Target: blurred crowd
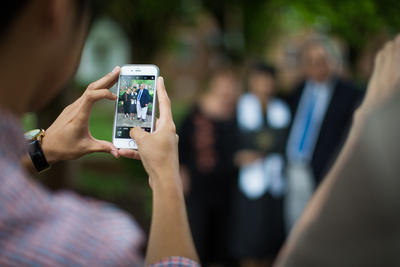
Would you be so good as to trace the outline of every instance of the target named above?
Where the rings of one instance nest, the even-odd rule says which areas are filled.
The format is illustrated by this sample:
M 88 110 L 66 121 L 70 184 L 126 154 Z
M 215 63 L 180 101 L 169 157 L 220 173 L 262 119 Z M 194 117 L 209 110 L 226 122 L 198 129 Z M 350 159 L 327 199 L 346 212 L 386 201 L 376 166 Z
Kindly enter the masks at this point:
M 192 234 L 203 266 L 270 266 L 308 201 L 333 163 L 348 133 L 353 114 L 363 98 L 363 91 L 343 75 L 340 51 L 328 37 L 315 34 L 305 39 L 300 46 L 299 56 L 302 78 L 288 93 L 282 94 L 277 78 L 280 70 L 260 59 L 252 59 L 243 66 L 224 66 L 216 69 L 209 78 L 205 89 L 180 126 L 179 150 L 181 175 Z

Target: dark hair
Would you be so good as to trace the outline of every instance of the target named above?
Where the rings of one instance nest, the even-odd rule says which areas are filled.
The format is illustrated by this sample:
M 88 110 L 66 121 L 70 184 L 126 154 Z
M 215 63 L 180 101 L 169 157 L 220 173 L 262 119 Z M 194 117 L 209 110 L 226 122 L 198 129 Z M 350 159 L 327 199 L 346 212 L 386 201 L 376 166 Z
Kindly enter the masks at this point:
M 272 66 L 265 63 L 261 61 L 260 61 L 253 63 L 250 67 L 250 73 L 254 73 L 255 72 L 260 73 L 267 74 L 275 78 L 276 73 L 276 69 Z
M 207 78 L 203 80 L 202 86 L 203 90 L 201 90 L 200 94 L 202 94 L 210 92 L 211 87 L 213 83 L 217 80 L 221 78 L 227 78 L 235 83 L 241 83 L 242 73 L 240 72 L 240 68 L 234 65 L 229 64 L 225 64 L 220 66 L 219 66 L 212 70 L 209 74 Z
M 15 0 L 13 1 L 5 1 L 1 4 L 0 13 L 0 41 L 2 40 L 13 23 L 17 18 L 19 14 L 23 12 L 23 10 L 27 7 L 31 0 Z M 80 19 L 85 11 L 92 11 L 92 13 L 97 11 L 98 4 L 99 0 L 75 0 L 78 7 L 78 19 Z
M 0 13 L 0 38 L 3 37 L 17 16 L 27 5 L 29 1 L 30 0 L 21 0 L 17 1 L 5 1 L 1 4 Z

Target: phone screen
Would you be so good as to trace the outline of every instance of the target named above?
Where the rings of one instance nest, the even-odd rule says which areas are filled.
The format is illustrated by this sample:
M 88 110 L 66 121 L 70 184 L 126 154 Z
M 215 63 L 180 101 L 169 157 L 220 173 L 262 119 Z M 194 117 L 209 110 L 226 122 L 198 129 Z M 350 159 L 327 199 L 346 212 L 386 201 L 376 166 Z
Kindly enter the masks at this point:
M 154 102 L 155 76 L 151 75 L 145 75 L 141 76 L 133 75 L 120 75 L 118 95 L 119 96 L 117 108 L 117 115 L 115 129 L 115 138 L 130 139 L 130 134 L 131 129 L 138 126 L 147 132 L 151 132 L 153 112 L 154 112 L 153 106 Z

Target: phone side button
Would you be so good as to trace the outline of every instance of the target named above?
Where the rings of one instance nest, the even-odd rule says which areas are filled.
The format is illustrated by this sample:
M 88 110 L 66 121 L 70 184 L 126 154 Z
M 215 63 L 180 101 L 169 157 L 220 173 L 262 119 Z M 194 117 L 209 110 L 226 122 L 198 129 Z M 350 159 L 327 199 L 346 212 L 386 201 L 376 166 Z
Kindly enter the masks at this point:
M 130 147 L 135 147 L 136 145 L 135 141 L 134 140 L 130 140 L 128 144 L 129 144 Z

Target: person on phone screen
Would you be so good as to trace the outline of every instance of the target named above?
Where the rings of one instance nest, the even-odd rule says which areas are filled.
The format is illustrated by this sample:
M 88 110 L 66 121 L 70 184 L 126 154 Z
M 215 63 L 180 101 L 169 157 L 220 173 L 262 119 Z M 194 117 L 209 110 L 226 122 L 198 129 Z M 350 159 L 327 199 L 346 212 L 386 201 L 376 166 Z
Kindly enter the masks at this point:
M 127 118 L 129 117 L 131 101 L 131 88 L 128 88 L 126 92 L 122 95 L 123 107 L 124 117 Z
M 150 100 L 150 95 L 148 90 L 144 88 L 146 87 L 145 86 L 142 82 L 142 84 L 140 84 L 140 89 L 137 96 L 137 119 L 142 121 L 145 122 L 146 120 L 148 108 L 148 104 Z
M 115 101 L 119 98 L 108 90 L 118 81 L 120 67 L 116 68 L 105 76 L 89 85 L 81 97 L 64 109 L 55 122 L 45 131 L 33 131 L 26 135 L 29 141 L 25 139 L 21 126 L 21 118 L 25 112 L 36 111 L 51 100 L 68 83 L 76 70 L 93 13 L 99 1 L 84 0 L 58 1 L 25 1 L 5 1 L 0 10 L 0 201 L 0 266 L 141 266 L 145 265 L 166 266 L 197 266 L 197 255 L 190 233 L 179 174 L 177 138 L 171 112 L 170 102 L 161 77 L 157 81 L 160 115 L 156 131 L 151 134 L 143 131 L 138 127 L 131 130 L 131 135 L 137 142 L 140 152 L 131 150 L 119 150 L 111 143 L 93 138 L 89 129 L 90 113 L 95 102 L 104 99 Z M 145 238 L 143 232 L 134 219 L 126 213 L 107 203 L 85 198 L 71 192 L 52 192 L 40 185 L 30 174 L 42 171 L 59 161 L 76 159 L 94 152 L 110 153 L 117 158 L 121 155 L 130 158 L 141 159 L 149 175 L 154 198 L 152 222 L 145 260 L 141 253 Z M 20 101 L 9 101 L 17 97 Z
M 137 113 L 137 106 L 136 108 L 137 102 L 137 90 L 136 86 L 133 86 L 132 89 L 130 96 L 130 120 L 133 120 L 134 118 L 134 114 Z

